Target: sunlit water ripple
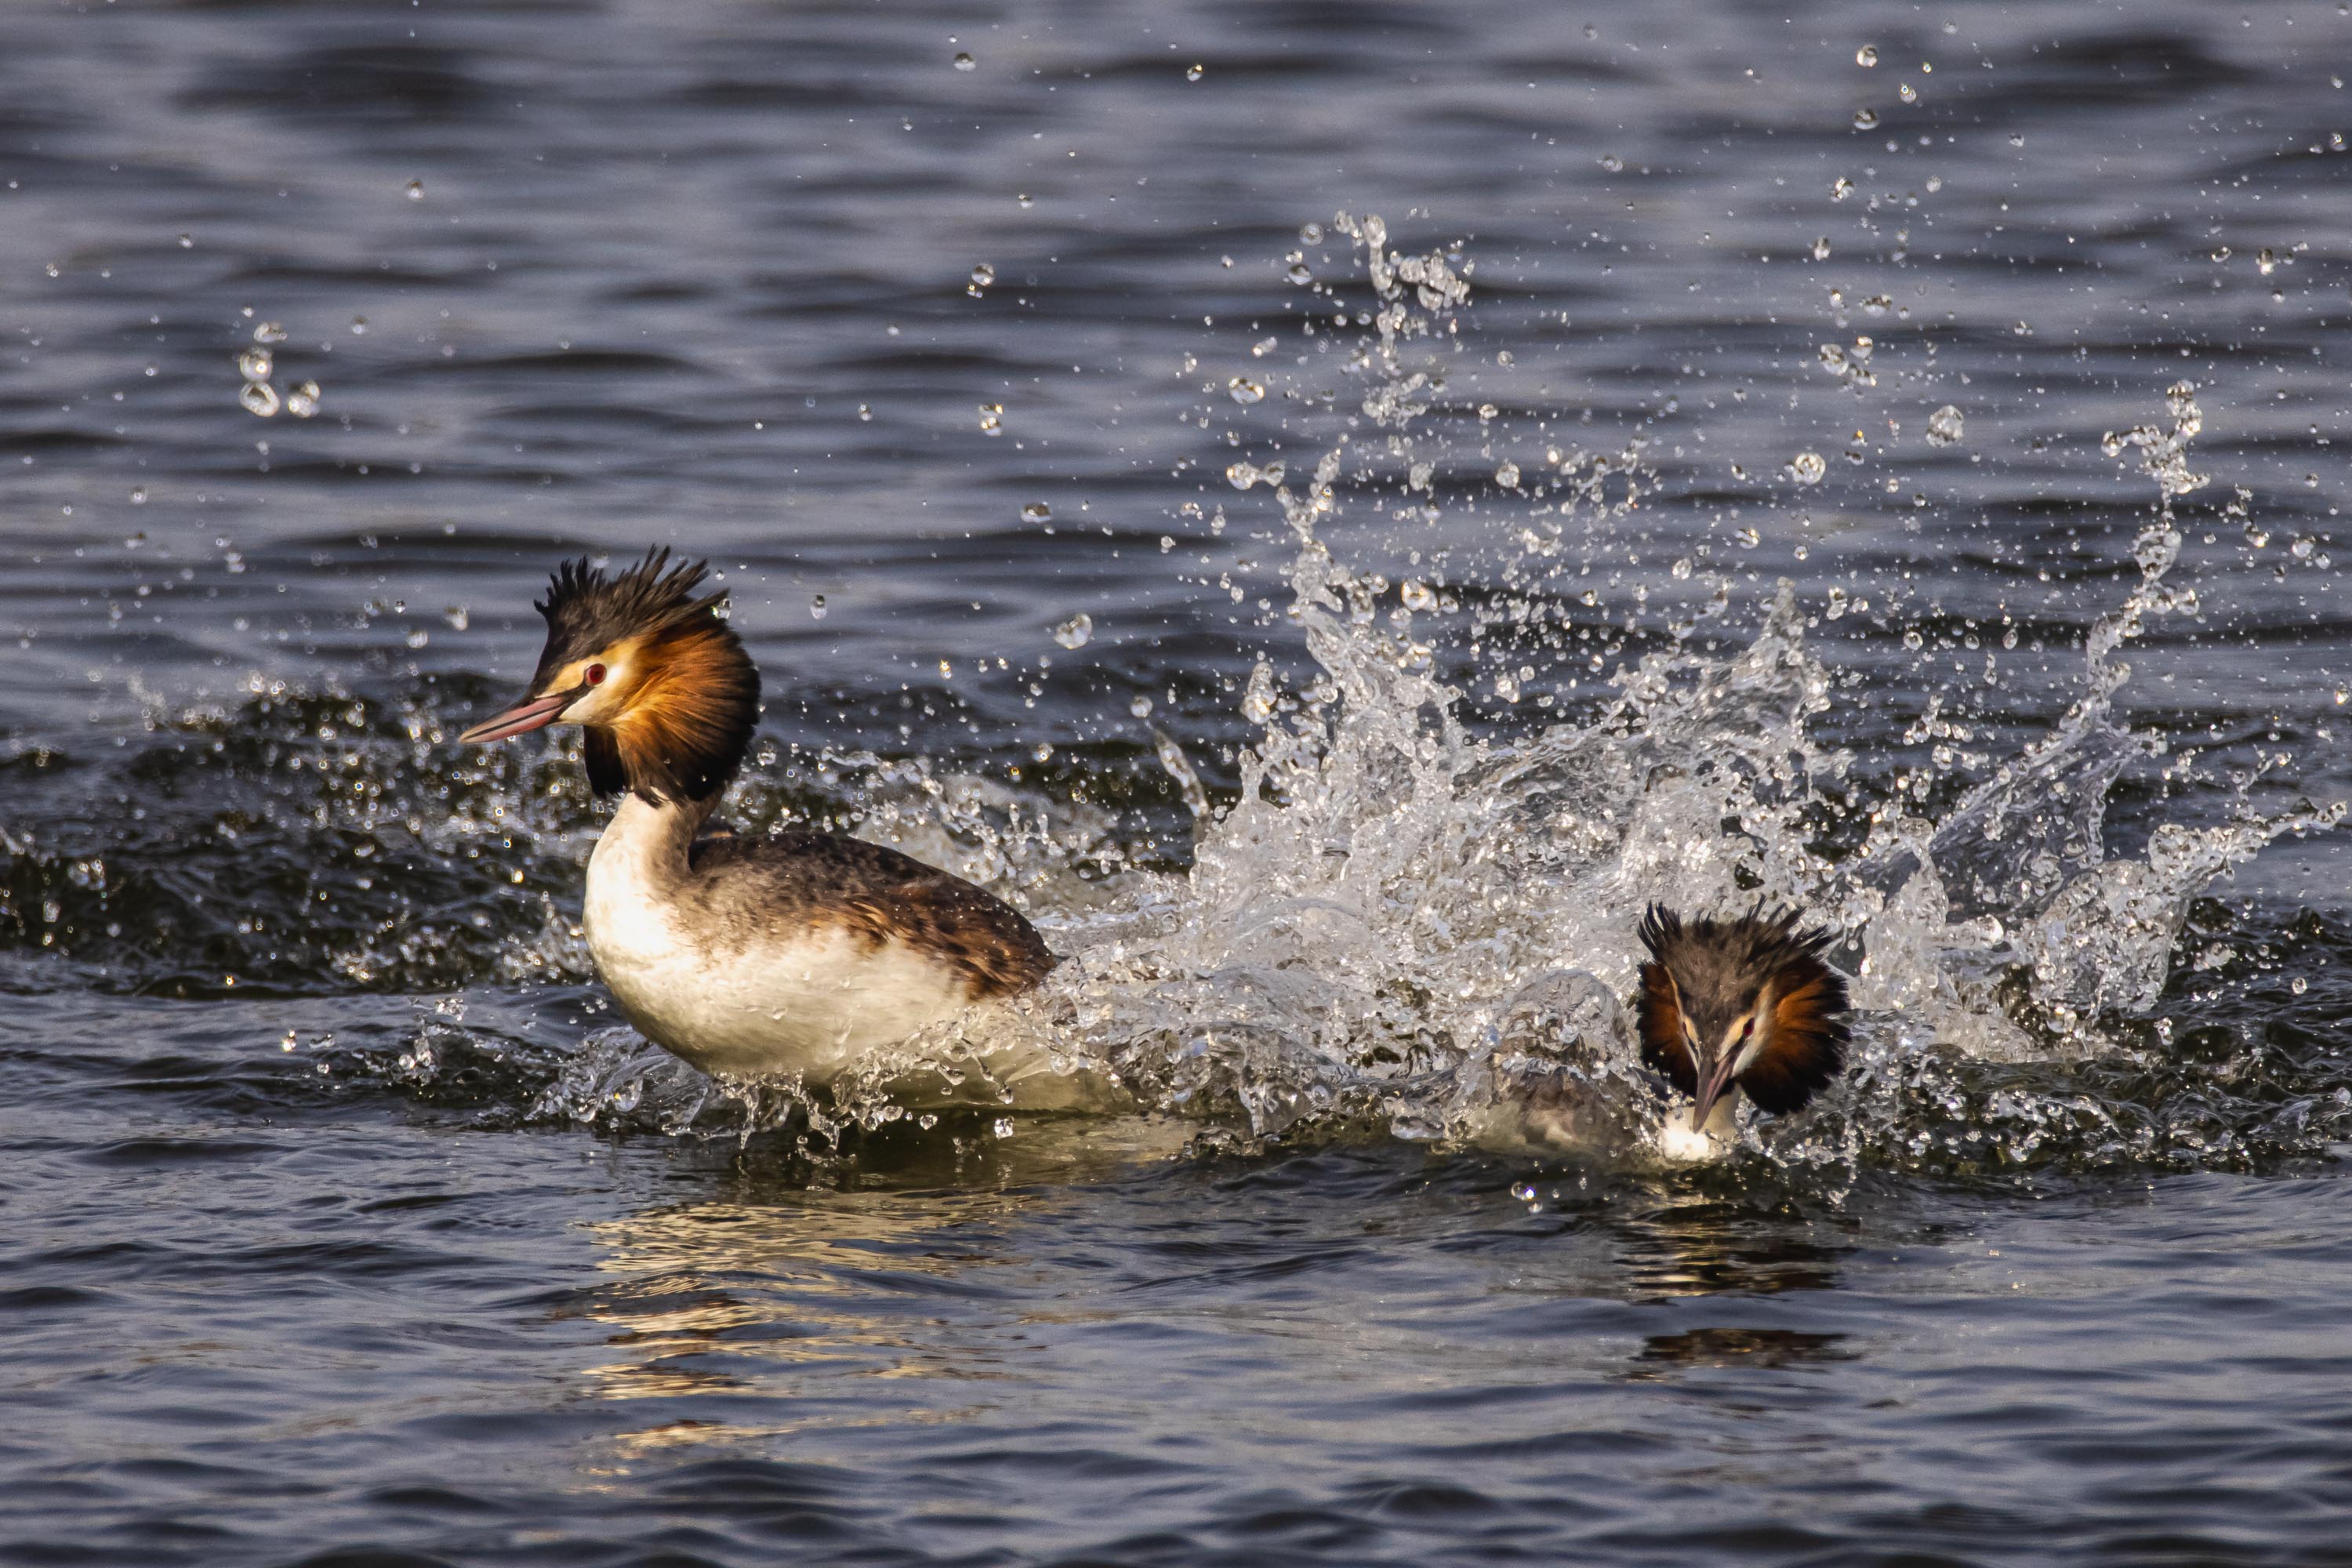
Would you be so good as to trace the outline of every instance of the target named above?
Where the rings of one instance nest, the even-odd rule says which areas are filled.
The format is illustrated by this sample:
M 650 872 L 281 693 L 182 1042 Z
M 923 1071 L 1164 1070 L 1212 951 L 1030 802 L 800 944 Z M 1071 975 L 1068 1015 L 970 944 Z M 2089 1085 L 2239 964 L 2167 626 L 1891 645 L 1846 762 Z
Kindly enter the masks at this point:
M 614 4 L 50 9 L 15 19 L 0 68 L 0 454 L 13 478 L 0 547 L 0 1561 L 50 1563 L 2337 1562 L 2347 1471 L 2339 1162 L 2352 1131 L 2343 716 L 2352 626 L 2336 595 L 2350 207 L 2342 8 L 1877 11 L 1156 5 L 1053 14 Z M 565 745 L 460 751 L 453 738 L 528 672 L 539 577 L 563 551 L 626 555 L 653 541 L 712 558 L 766 679 L 762 742 L 726 815 L 738 832 L 807 819 L 898 843 L 1023 903 L 1069 962 L 1008 1022 L 1127 1096 L 1117 1116 L 1013 1118 L 992 1101 L 985 1037 L 945 1029 L 906 1053 L 962 1080 L 970 1108 L 903 1114 L 887 1072 L 825 1095 L 700 1079 L 619 1024 L 574 923 L 597 815 Z M 1853 1073 L 1824 1100 L 1696 1171 L 1662 1163 L 1622 1017 L 1640 906 L 1793 900 L 1834 927 L 1862 1007 Z M 1518 1108 L 1567 1079 L 1626 1108 L 1604 1146 L 1558 1147 Z

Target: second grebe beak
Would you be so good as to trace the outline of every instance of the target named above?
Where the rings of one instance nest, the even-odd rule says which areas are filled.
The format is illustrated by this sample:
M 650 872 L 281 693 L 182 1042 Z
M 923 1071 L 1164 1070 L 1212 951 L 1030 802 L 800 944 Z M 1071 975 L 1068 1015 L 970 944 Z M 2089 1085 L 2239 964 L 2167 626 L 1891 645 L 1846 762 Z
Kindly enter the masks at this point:
M 1704 1127 L 1710 1113 L 1731 1082 L 1738 1057 L 1727 1050 L 1706 1064 L 1700 1075 L 1692 1122 L 1695 1129 Z

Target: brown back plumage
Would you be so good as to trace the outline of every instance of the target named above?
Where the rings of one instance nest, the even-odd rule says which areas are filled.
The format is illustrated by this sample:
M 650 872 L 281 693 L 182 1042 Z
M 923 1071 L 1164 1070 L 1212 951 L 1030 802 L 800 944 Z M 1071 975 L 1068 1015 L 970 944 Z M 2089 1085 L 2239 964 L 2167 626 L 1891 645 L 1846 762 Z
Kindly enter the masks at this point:
M 1801 929 L 1792 910 L 1690 921 L 1654 903 L 1646 912 L 1639 934 L 1652 959 L 1642 967 L 1636 1014 L 1644 1062 L 1685 1094 L 1696 1094 L 1702 1062 L 1694 1057 L 1685 1026 L 1698 1037 L 1700 1052 L 1712 1055 L 1727 1029 L 1755 1006 L 1766 1033 L 1763 1046 L 1734 1081 L 1762 1110 L 1780 1115 L 1799 1110 L 1842 1071 L 1850 1034 L 1845 982 L 1820 957 L 1832 940 L 1828 931 Z
M 1056 958 L 1033 926 L 1014 910 L 974 884 L 882 845 L 817 833 L 793 830 L 768 839 L 715 838 L 695 844 L 690 863 L 697 879 L 694 897 L 703 904 L 713 931 L 747 940 L 775 923 L 840 926 L 872 948 L 898 941 L 940 961 L 961 977 L 972 1001 L 1017 994 L 1034 985 L 1056 965 Z

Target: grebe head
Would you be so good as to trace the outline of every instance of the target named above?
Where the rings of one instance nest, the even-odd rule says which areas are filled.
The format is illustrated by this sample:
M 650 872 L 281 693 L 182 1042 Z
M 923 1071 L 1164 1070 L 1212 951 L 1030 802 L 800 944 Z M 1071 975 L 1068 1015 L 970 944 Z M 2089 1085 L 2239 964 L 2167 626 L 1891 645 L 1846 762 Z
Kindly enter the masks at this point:
M 735 633 L 719 614 L 726 591 L 697 595 L 709 569 L 701 562 L 670 566 L 668 549 L 660 548 L 611 577 L 583 559 L 559 566 L 546 597 L 535 605 L 548 624 L 548 638 L 525 701 L 463 732 L 462 742 L 495 742 L 559 722 L 586 726 L 584 754 L 591 785 L 599 795 L 630 789 L 650 801 L 708 801 L 717 796 L 739 766 L 757 722 L 758 675 Z
M 1637 1022 L 1645 1062 L 1694 1099 L 1693 1126 L 1703 1127 L 1716 1104 L 1734 1085 L 1766 1112 L 1783 1115 L 1801 1108 L 1842 1070 L 1848 1037 L 1846 984 L 1819 956 L 1832 938 L 1826 931 L 1800 929 L 1794 911 L 1688 921 L 1654 903 L 1645 914 L 1639 933 L 1652 958 L 1642 968 Z

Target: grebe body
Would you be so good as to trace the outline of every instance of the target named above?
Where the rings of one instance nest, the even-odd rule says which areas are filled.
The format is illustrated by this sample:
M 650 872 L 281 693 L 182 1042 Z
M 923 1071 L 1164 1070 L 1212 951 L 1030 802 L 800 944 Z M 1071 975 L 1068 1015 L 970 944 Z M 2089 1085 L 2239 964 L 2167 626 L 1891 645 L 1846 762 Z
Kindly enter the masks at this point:
M 550 634 L 528 700 L 467 731 L 461 740 L 486 743 L 559 722 L 583 725 L 585 766 L 594 793 L 620 800 L 588 864 L 583 921 L 595 969 L 625 1016 L 645 1037 L 706 1071 L 750 1077 L 793 1076 L 821 1088 L 873 1054 L 931 1026 L 1032 989 L 1055 965 L 1054 954 L 1023 915 L 979 887 L 887 847 L 825 833 L 789 832 L 771 838 L 698 837 L 747 751 L 757 716 L 758 677 L 738 637 L 718 613 L 724 593 L 697 596 L 704 566 L 668 567 L 666 550 L 612 577 L 582 560 L 559 569 L 541 609 Z M 982 1060 L 991 1081 L 1042 1104 L 1067 1104 L 1075 1086 L 1055 1081 L 1034 1049 Z

